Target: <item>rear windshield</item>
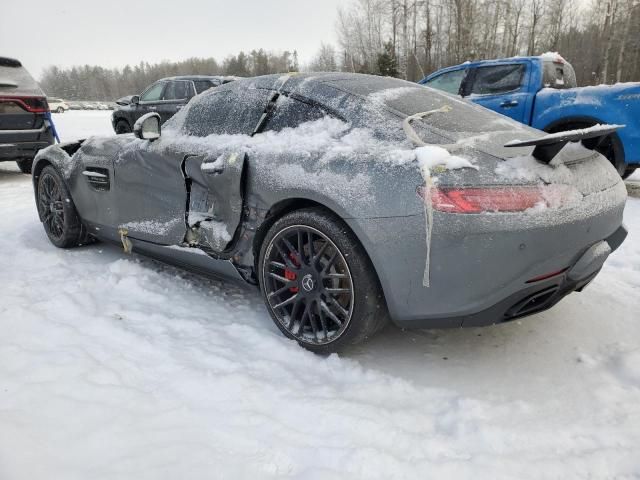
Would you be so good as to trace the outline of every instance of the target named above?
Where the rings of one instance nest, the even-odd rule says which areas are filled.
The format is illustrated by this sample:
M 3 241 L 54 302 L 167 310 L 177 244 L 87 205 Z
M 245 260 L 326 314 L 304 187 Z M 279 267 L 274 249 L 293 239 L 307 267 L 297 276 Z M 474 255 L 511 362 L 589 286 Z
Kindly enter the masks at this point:
M 540 136 L 540 132 L 507 117 L 494 112 L 453 95 L 449 95 L 427 87 L 407 86 L 406 81 L 403 87 L 383 89 L 369 94 L 367 98 L 374 103 L 381 104 L 403 115 L 412 115 L 445 107 L 448 111 L 434 113 L 412 123 L 423 140 L 429 143 L 435 143 L 429 135 L 429 130 L 452 143 L 462 143 L 494 155 L 505 157 L 524 154 L 522 149 L 507 149 L 502 146 L 510 140 L 535 138 Z
M 24 67 L 13 67 L 0 65 L 0 95 L 6 94 L 19 95 L 42 95 L 42 92 L 36 82 Z
M 456 140 L 464 136 L 460 134 L 508 130 L 517 128 L 521 125 L 506 117 L 492 112 L 484 108 L 454 96 L 440 93 L 427 87 L 419 87 L 385 91 L 371 95 L 374 99 L 383 97 L 385 105 L 405 115 L 410 115 L 446 107 L 451 109 L 445 113 L 437 113 L 425 118 L 424 122 L 433 128 L 440 130 L 447 136 L 452 137 Z
M 573 68 L 569 63 L 563 62 L 543 61 L 543 85 L 547 88 L 564 89 L 577 87 L 576 76 Z

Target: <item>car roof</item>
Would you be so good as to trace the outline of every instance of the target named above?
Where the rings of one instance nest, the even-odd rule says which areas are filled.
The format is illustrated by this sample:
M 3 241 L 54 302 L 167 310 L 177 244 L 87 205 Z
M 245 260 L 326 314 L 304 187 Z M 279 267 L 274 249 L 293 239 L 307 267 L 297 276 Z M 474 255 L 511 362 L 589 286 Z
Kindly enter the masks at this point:
M 440 74 L 465 67 L 471 68 L 481 66 L 489 65 L 512 64 L 517 62 L 530 61 L 555 62 L 559 61 L 563 63 L 568 63 L 561 55 L 551 52 L 536 56 L 518 56 L 496 59 L 469 61 L 440 69 L 424 77 L 420 82 L 425 81 Z
M 222 83 L 226 83 L 226 82 L 235 80 L 238 77 L 229 76 L 207 75 L 181 75 L 179 76 L 166 77 L 158 80 L 159 81 L 182 80 L 194 81 L 197 80 L 217 80 Z
M 43 93 L 37 83 L 29 73 L 18 60 L 7 57 L 0 57 L 0 95 L 4 94 L 34 96 L 42 96 Z

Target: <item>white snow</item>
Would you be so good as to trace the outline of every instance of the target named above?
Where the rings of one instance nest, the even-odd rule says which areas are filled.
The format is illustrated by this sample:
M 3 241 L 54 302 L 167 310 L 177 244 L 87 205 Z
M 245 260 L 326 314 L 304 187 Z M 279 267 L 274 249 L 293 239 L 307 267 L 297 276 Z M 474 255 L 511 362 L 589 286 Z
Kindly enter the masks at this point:
M 130 233 L 135 232 L 139 232 L 151 234 L 162 235 L 168 233 L 173 228 L 177 226 L 184 219 L 176 218 L 166 222 L 162 222 L 154 220 L 134 221 L 123 224 L 118 227 L 128 229 Z
M 637 478 L 640 466 L 640 200 L 629 198 L 625 216 L 630 238 L 607 261 L 600 276 L 583 292 L 571 295 L 551 310 L 516 322 L 490 328 L 440 331 L 403 331 L 390 327 L 377 337 L 343 355 L 325 358 L 310 354 L 282 336 L 271 321 L 257 292 L 192 275 L 103 243 L 62 251 L 50 245 L 37 218 L 29 177 L 18 172 L 13 163 L 0 164 L 0 389 L 0 479 L 5 480 L 168 479 L 185 478 L 266 479 L 376 479 L 433 478 L 520 479 Z M 69 127 L 85 128 L 83 115 L 65 117 Z
M 469 159 L 454 155 L 444 148 L 433 145 L 425 145 L 415 149 L 416 158 L 421 168 L 425 168 L 430 171 L 437 166 L 441 166 L 449 170 L 464 168 L 472 168 L 477 170 L 478 166 L 473 164 Z

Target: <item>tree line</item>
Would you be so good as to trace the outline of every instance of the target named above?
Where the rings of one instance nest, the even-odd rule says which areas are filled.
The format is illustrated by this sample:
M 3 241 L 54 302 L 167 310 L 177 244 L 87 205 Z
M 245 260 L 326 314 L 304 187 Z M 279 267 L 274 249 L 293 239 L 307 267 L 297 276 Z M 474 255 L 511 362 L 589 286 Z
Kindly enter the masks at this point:
M 94 65 L 75 66 L 70 68 L 63 68 L 52 66 L 45 69 L 39 82 L 44 91 L 51 97 L 59 97 L 70 100 L 113 100 L 126 95 L 139 94 L 150 84 L 161 78 L 182 75 L 225 75 L 246 77 L 299 70 L 297 54 L 295 50 L 276 53 L 260 49 L 229 56 L 221 64 L 214 58 L 190 58 L 184 61 L 174 62 L 165 61 L 152 64 L 145 61 L 133 66 L 128 65 L 123 68 L 106 68 Z
M 640 79 L 640 0 L 592 0 L 592 5 L 582 6 L 580 0 L 353 0 L 344 8 L 339 9 L 337 25 L 338 46 L 323 45 L 312 64 L 312 69 L 325 69 L 324 59 L 331 57 L 330 50 L 337 56 L 342 70 L 396 76 L 414 81 L 440 68 L 474 60 L 539 54 L 549 51 L 558 52 L 574 66 L 579 86 Z
M 547 51 L 557 51 L 575 67 L 578 86 L 640 80 L 640 0 L 593 0 L 591 5 L 583 6 L 579 0 L 351 0 L 338 10 L 336 24 L 337 44 L 323 43 L 308 64 L 300 66 L 296 50 L 271 52 L 260 49 L 229 56 L 219 63 L 215 58 L 192 58 L 177 62 L 146 63 L 113 69 L 87 65 L 68 68 L 50 67 L 44 71 L 40 83 L 47 94 L 73 100 L 108 100 L 139 92 L 159 78 L 184 74 L 251 76 L 292 71 L 344 71 L 393 76 L 415 81 L 440 68 L 471 60 L 540 54 Z

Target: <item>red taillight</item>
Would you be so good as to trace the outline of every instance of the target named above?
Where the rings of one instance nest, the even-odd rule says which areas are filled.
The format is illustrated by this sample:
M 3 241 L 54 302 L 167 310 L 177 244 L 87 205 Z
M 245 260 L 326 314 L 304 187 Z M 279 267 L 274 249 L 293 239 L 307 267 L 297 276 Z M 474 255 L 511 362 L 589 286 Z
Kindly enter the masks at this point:
M 418 193 L 421 198 L 426 201 L 430 200 L 432 207 L 436 210 L 448 213 L 470 214 L 488 212 L 521 212 L 536 207 L 544 208 L 550 206 L 558 206 L 563 202 L 559 196 L 563 196 L 564 186 L 560 186 L 561 192 L 555 192 L 552 186 L 539 187 L 535 186 L 513 186 L 511 187 L 492 187 L 480 188 L 474 187 L 464 188 L 442 187 L 432 187 L 429 193 L 430 199 L 426 198 L 427 194 L 425 187 L 419 187 Z
M 423 187 L 418 187 L 418 196 L 426 202 L 430 202 L 433 208 L 442 212 L 450 213 L 521 212 L 535 207 L 541 209 L 567 207 L 583 198 L 579 191 L 569 185 L 558 184 L 529 186 L 487 187 L 431 187 L 430 191 Z
M 16 104 L 25 110 L 32 113 L 44 113 L 49 111 L 49 107 L 47 101 L 45 97 L 29 96 L 0 96 L 0 102 L 8 102 Z

